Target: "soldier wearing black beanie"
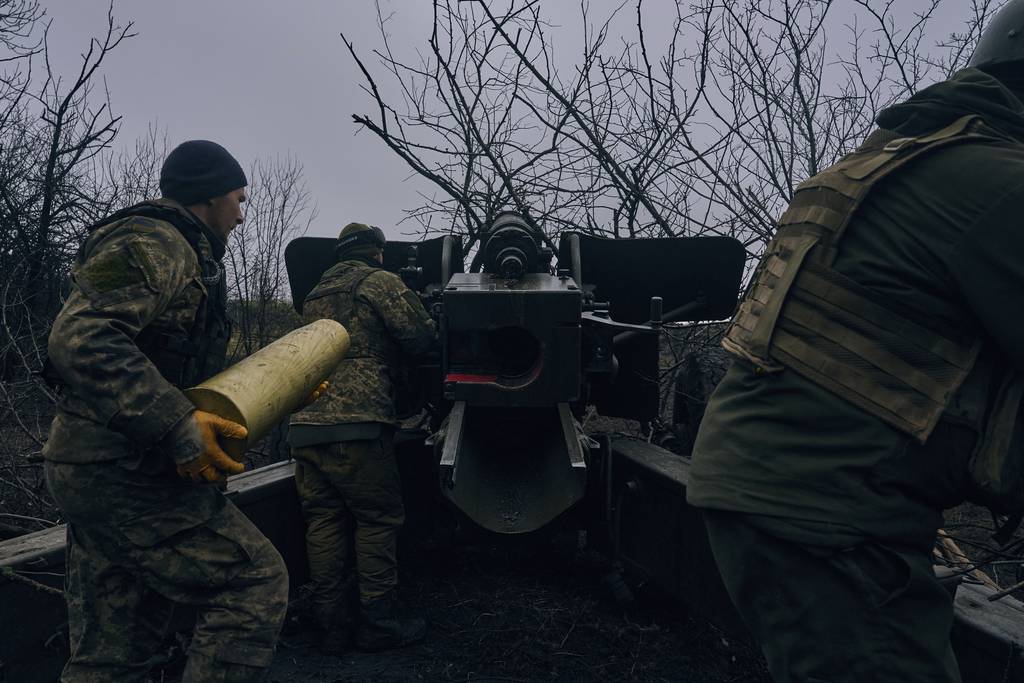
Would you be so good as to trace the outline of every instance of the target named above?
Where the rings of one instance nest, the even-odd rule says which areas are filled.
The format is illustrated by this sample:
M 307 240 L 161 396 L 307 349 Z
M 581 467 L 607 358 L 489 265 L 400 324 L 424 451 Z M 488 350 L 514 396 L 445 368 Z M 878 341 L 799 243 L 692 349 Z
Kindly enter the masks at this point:
M 288 570 L 274 547 L 219 489 L 199 482 L 222 482 L 246 468 L 221 450 L 222 439 L 245 438 L 246 427 L 194 406 L 182 391 L 203 381 L 223 368 L 231 336 L 225 269 L 221 263 L 231 231 L 243 222 L 247 180 L 241 166 L 221 145 L 195 139 L 177 146 L 164 161 L 159 180 L 163 197 L 128 206 L 92 225 L 75 261 L 75 274 L 65 305 L 54 322 L 48 342 L 48 375 L 63 388 L 46 445 L 47 482 L 74 539 L 74 552 L 68 554 L 68 612 L 70 655 L 61 677 L 65 681 L 145 679 L 148 666 L 159 660 L 161 637 L 144 616 L 151 606 L 161 614 L 176 604 L 190 605 L 197 613 L 182 681 L 265 681 L 288 605 Z M 117 591 L 105 589 L 115 576 Z
M 168 155 L 162 167 L 159 182 L 160 190 L 165 198 L 172 199 L 185 206 L 193 205 L 248 185 L 247 178 L 240 164 L 225 148 L 218 144 L 207 140 L 190 140 L 179 145 Z

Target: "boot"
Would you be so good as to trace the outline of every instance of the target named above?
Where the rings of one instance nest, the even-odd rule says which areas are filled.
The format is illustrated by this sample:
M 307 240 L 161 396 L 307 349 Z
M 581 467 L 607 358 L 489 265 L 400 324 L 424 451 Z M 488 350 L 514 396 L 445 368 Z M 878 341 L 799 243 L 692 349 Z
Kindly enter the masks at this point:
M 354 618 L 344 618 L 337 621 L 323 631 L 318 649 L 323 654 L 331 656 L 341 656 L 350 650 L 357 623 Z
M 307 590 L 290 600 L 284 623 L 281 632 L 281 638 L 288 638 L 297 636 L 310 631 L 319 630 L 321 626 L 313 613 Z
M 359 608 L 356 580 L 352 579 L 344 581 L 341 597 L 329 615 L 323 615 L 323 623 L 326 624 L 322 632 L 319 647 L 321 653 L 331 656 L 340 656 L 346 653 L 351 647 L 358 621 L 357 617 Z
M 398 604 L 393 591 L 369 602 L 362 607 L 361 621 L 356 634 L 356 645 L 360 650 L 372 652 L 401 647 L 423 640 L 426 630 L 426 623 L 424 619 L 413 615 Z
M 260 683 L 265 680 L 269 669 L 221 661 L 199 653 L 190 653 L 182 678 L 182 683 Z

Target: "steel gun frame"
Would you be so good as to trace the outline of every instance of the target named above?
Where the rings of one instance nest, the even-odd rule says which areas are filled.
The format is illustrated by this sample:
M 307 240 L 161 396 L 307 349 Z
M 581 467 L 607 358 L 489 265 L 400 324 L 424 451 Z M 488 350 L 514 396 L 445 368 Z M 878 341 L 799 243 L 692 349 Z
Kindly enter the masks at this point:
M 732 314 L 738 294 L 746 254 L 741 242 L 729 237 L 702 237 L 611 240 L 568 231 L 559 236 L 557 256 L 534 223 L 517 213 L 499 213 L 482 237 L 475 259 L 479 272 L 465 272 L 461 239 L 454 235 L 417 242 L 388 242 L 383 267 L 401 275 L 439 322 L 441 349 L 439 361 L 419 363 L 399 402 L 407 415 L 426 408 L 431 414 L 431 434 L 422 444 L 433 451 L 441 493 L 477 525 L 500 534 L 524 534 L 542 529 L 603 485 L 600 472 L 591 466 L 597 444 L 585 434 L 580 422 L 589 404 L 603 416 L 650 421 L 660 416 L 659 359 L 661 325 L 669 322 L 724 319 Z M 286 248 L 286 261 L 296 309 L 333 261 L 333 239 L 301 237 Z

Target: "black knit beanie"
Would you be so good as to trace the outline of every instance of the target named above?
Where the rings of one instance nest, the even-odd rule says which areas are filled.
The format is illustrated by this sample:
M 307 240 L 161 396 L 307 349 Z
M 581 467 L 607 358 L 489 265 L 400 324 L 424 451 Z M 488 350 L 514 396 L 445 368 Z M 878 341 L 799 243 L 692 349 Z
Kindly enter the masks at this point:
M 246 186 L 248 182 L 244 172 L 237 160 L 221 145 L 207 140 L 191 140 L 182 143 L 169 153 L 162 167 L 159 184 L 162 195 L 186 206 L 196 204 Z

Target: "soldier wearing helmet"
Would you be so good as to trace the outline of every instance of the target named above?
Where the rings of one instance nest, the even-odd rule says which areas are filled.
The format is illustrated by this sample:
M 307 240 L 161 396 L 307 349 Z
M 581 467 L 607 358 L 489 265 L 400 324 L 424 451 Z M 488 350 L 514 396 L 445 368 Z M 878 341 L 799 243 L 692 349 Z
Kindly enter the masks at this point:
M 331 318 L 345 325 L 351 338 L 350 351 L 331 379 L 330 387 L 317 403 L 292 417 L 289 438 L 296 461 L 296 481 L 307 523 L 307 542 L 312 580 L 310 612 L 322 633 L 322 649 L 328 653 L 343 653 L 354 633 L 357 646 L 366 650 L 380 650 L 405 645 L 424 637 L 425 621 L 407 614 L 395 600 L 397 578 L 396 535 L 404 520 L 399 476 L 391 440 L 396 426 L 394 373 L 407 357 L 423 354 L 435 345 L 436 328 L 416 295 L 395 275 L 381 268 L 385 237 L 379 228 L 352 222 L 341 231 L 336 248 L 338 263 L 328 270 L 304 301 L 303 312 L 308 319 Z
M 880 113 L 877 128 L 854 153 L 798 186 L 722 344 L 736 359 L 711 398 L 694 447 L 688 502 L 703 509 L 714 556 L 733 602 L 761 645 L 775 681 L 960 681 L 959 669 L 949 641 L 953 617 L 952 600 L 933 574 L 931 551 L 945 509 L 970 499 L 1008 516 L 1024 512 L 1020 412 L 1024 383 L 1024 321 L 1016 313 L 1024 303 L 1024 233 L 1019 218 L 1024 206 L 1024 0 L 1011 0 L 988 27 L 968 68 Z

